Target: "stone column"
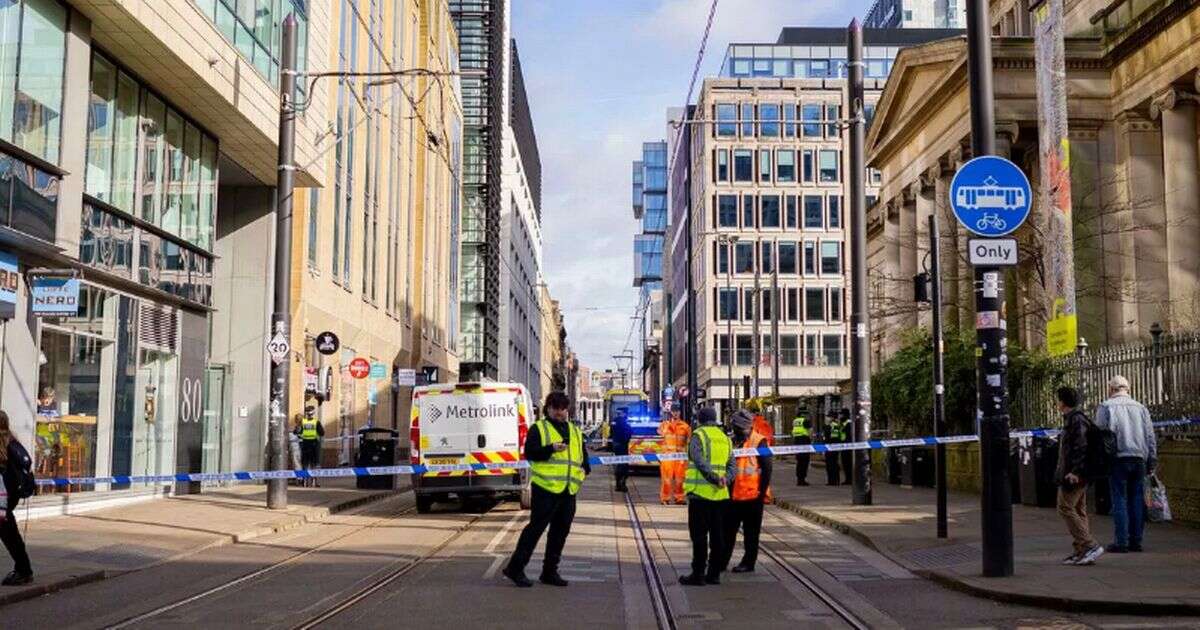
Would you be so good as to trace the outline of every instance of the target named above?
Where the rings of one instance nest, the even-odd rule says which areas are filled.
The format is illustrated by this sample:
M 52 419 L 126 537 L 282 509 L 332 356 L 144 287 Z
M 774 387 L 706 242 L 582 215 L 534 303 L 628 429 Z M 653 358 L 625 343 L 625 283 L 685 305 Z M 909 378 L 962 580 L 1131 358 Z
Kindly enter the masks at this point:
M 1142 112 L 1130 110 L 1118 114 L 1118 158 L 1122 164 L 1121 171 L 1125 199 L 1129 209 L 1129 224 L 1123 228 L 1132 240 L 1133 283 L 1125 289 L 1130 298 L 1136 305 L 1137 316 L 1129 324 L 1133 336 L 1143 336 L 1153 322 L 1168 322 L 1169 308 L 1168 301 L 1166 220 L 1164 205 L 1163 142 L 1159 127 Z
M 1200 154 L 1197 142 L 1196 109 L 1195 96 L 1173 87 L 1152 101 L 1151 117 L 1161 117 L 1165 219 L 1167 290 L 1170 302 L 1172 328 L 1194 325 L 1200 317 L 1200 303 L 1197 299 L 1200 286 L 1200 238 Z
M 967 239 L 971 236 L 957 220 L 950 206 L 947 192 L 945 196 L 945 210 L 943 228 L 948 237 L 943 243 L 947 278 L 952 272 L 956 279 L 953 292 L 949 287 L 945 290 L 946 300 L 957 300 L 957 326 L 963 330 L 974 330 L 975 293 L 973 269 L 969 263 L 966 254 Z M 949 162 L 951 167 L 945 175 L 947 191 L 954 174 L 971 158 L 970 149 L 960 145 L 956 150 L 952 151 Z M 947 318 L 947 322 L 955 322 L 953 318 Z

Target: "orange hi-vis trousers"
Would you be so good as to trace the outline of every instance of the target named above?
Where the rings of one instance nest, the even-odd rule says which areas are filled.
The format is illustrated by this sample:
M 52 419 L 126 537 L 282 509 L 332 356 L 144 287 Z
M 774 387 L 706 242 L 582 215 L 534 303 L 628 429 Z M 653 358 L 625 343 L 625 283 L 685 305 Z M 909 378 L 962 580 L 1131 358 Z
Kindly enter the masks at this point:
M 660 491 L 660 500 L 665 503 L 673 500 L 681 504 L 685 500 L 684 483 L 687 461 L 662 461 L 660 465 L 661 486 Z

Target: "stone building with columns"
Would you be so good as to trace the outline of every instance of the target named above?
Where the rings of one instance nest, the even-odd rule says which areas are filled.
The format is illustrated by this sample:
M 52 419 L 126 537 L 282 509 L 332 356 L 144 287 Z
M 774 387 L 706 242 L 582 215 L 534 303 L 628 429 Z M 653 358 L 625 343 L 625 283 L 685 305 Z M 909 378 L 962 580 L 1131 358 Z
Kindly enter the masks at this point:
M 1095 346 L 1145 339 L 1153 322 L 1174 330 L 1200 327 L 1200 170 L 1197 118 L 1200 87 L 1200 1 L 1143 3 L 1126 0 L 1065 0 L 1067 94 L 1079 335 Z M 867 210 L 875 366 L 899 348 L 904 330 L 929 324 L 929 312 L 913 302 L 912 277 L 928 264 L 928 216 L 937 214 L 942 248 L 944 310 L 948 326 L 973 327 L 973 277 L 965 252 L 967 234 L 956 222 L 949 207 L 948 188 L 955 170 L 971 157 L 966 38 L 959 37 L 902 49 L 880 99 L 867 142 L 868 165 L 883 173 L 878 201 Z M 997 151 L 1025 169 L 1036 191 L 1039 177 L 1038 124 L 1033 41 L 1025 1 L 991 2 Z M 1029 222 L 1014 234 L 1020 243 L 1020 264 L 1007 273 L 1006 310 L 1010 341 L 1029 348 L 1044 347 L 1048 306 L 1043 290 L 1042 251 L 1053 244 L 1041 242 L 1045 215 L 1036 199 Z

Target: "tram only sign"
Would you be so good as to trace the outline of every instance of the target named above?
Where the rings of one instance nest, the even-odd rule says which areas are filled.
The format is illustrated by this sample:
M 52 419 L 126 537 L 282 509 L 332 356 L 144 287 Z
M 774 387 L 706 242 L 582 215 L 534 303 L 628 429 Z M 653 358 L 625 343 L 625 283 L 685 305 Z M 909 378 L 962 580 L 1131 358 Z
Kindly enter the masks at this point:
M 1013 233 L 1027 218 L 1031 209 L 1032 196 L 1030 184 L 1024 172 L 1009 160 L 994 156 L 982 156 L 970 160 L 959 169 L 952 180 L 949 192 L 949 201 L 956 217 L 966 230 L 983 237 L 998 237 Z
M 1016 239 L 1006 238 L 999 239 L 968 239 L 968 254 L 970 264 L 978 266 L 1015 266 L 1018 262 L 1018 249 Z

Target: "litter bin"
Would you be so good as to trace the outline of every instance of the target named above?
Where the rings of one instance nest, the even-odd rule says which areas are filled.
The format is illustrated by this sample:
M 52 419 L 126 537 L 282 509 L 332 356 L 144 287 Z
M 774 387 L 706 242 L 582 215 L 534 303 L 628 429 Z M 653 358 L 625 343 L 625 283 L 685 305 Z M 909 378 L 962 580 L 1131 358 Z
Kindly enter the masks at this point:
M 1058 444 L 1056 439 L 1043 437 L 1019 438 L 1020 462 L 1019 472 L 1021 491 L 1021 501 L 1024 505 L 1040 507 L 1054 507 L 1056 503 L 1056 490 L 1055 477 L 1058 455 Z
M 902 449 L 901 458 L 901 485 L 915 487 L 933 487 L 935 483 L 935 461 L 933 449 L 928 447 L 910 447 Z
M 384 428 L 369 428 L 358 430 L 358 445 L 355 467 L 369 467 L 392 466 L 396 464 L 396 448 L 398 432 Z M 356 477 L 356 486 L 360 489 L 378 489 L 389 490 L 395 488 L 396 475 L 370 475 Z
M 1021 452 L 1019 439 L 1012 439 L 1010 442 L 1009 465 L 1009 472 L 1008 476 L 1011 496 L 1011 504 L 1018 505 L 1022 503 L 1022 499 L 1020 471 Z

